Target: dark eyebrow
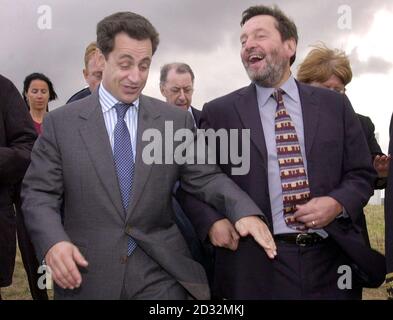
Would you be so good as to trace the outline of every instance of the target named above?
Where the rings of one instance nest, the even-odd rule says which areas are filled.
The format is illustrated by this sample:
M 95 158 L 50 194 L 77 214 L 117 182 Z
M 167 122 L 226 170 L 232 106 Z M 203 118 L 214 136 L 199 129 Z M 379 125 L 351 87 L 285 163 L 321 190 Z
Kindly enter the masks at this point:
M 258 32 L 262 31 L 267 32 L 267 29 L 266 29 L 262 27 L 258 28 L 254 31 L 256 32 Z
M 257 33 L 262 31 L 263 32 L 269 33 L 268 32 L 268 30 L 262 27 L 260 27 L 252 31 L 252 33 Z M 241 39 L 247 35 L 244 33 L 243 32 L 240 36 L 240 40 Z
M 151 62 L 151 58 L 147 57 L 143 58 L 140 62 L 141 63 L 149 62 L 150 63 Z
M 134 59 L 131 55 L 127 54 L 122 54 L 121 56 L 120 54 L 119 60 L 123 59 L 127 59 L 134 60 Z

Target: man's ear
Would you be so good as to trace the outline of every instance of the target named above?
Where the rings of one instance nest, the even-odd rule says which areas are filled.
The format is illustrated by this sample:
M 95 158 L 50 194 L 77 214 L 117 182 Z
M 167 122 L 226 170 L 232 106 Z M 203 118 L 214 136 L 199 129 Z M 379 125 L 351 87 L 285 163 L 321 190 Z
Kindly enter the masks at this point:
M 103 68 L 104 68 L 106 60 L 104 55 L 102 53 L 100 49 L 99 51 L 98 47 L 95 54 L 95 58 L 97 62 L 97 66 L 98 65 Z
M 87 69 L 83 69 L 83 73 L 85 80 L 87 80 L 88 74 Z
M 297 46 L 296 42 L 294 38 L 289 38 L 291 39 L 285 40 L 285 47 L 287 51 L 289 57 L 292 57 L 296 52 Z
M 161 83 L 160 85 L 160 91 L 162 95 L 166 98 L 164 87 Z

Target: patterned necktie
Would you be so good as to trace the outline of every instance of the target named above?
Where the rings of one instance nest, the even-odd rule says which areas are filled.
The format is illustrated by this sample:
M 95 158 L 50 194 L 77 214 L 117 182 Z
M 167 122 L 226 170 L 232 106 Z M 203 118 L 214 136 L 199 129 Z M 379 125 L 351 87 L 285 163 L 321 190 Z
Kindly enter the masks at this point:
M 283 209 L 284 219 L 288 227 L 301 231 L 307 230 L 307 227 L 302 223 L 294 221 L 292 217 L 296 210 L 296 205 L 306 203 L 310 197 L 310 193 L 307 175 L 304 165 L 299 142 L 295 127 L 284 105 L 283 98 L 283 89 L 278 89 L 272 94 L 277 102 L 277 106 L 275 118 L 275 130 L 277 153 L 282 189 L 283 201 Z
M 126 113 L 129 107 L 133 106 L 133 104 L 129 105 L 121 103 L 118 103 L 114 106 L 117 113 L 117 122 L 114 129 L 114 158 L 115 166 L 118 178 L 118 181 L 121 193 L 122 204 L 124 209 L 125 215 L 131 199 L 131 194 L 134 177 L 135 166 L 130 134 L 124 119 Z M 136 243 L 132 237 L 129 237 L 127 250 L 127 254 L 129 257 L 136 247 Z

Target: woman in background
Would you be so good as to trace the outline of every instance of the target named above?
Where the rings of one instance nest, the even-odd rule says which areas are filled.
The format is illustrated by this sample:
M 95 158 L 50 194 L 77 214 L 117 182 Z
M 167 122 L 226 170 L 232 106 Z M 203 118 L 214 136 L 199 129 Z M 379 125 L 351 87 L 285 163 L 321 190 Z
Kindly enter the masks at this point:
M 17 188 L 15 195 L 16 218 L 18 243 L 23 263 L 27 276 L 31 295 L 34 300 L 48 300 L 48 296 L 45 288 L 39 288 L 39 279 L 44 273 L 38 273 L 41 264 L 37 259 L 34 248 L 31 242 L 30 237 L 26 229 L 23 216 L 21 209 L 20 188 Z M 25 78 L 24 82 L 23 97 L 29 109 L 36 131 L 39 136 L 42 132 L 42 124 L 45 114 L 49 111 L 48 103 L 53 100 L 57 99 L 57 95 L 55 91 L 52 83 L 48 77 L 41 73 L 32 73 Z
M 349 59 L 343 51 L 336 49 L 330 49 L 323 45 L 314 47 L 299 66 L 298 69 L 297 80 L 304 83 L 319 87 L 323 87 L 344 94 L 346 85 L 352 80 L 352 72 Z M 382 151 L 375 137 L 374 131 L 375 127 L 370 118 L 357 113 L 359 119 L 368 144 L 370 152 L 371 160 L 378 174 L 378 178 L 375 182 L 374 189 L 384 189 L 386 186 L 390 156 L 386 156 Z
M 48 77 L 41 73 L 32 73 L 25 78 L 24 82 L 23 97 L 28 107 L 38 134 L 41 134 L 41 127 L 45 114 L 49 111 L 48 104 L 51 101 L 57 99 L 57 95 L 55 91 L 52 83 Z
M 345 86 L 352 80 L 352 72 L 349 60 L 345 53 L 337 49 L 332 50 L 323 45 L 314 47 L 299 66 L 297 80 L 318 87 L 324 87 L 342 94 L 345 94 Z M 390 157 L 383 154 L 374 134 L 375 127 L 370 118 L 357 113 L 368 144 L 373 165 L 378 174 L 374 187 L 376 189 L 384 189 L 387 185 L 388 173 L 389 171 Z M 391 202 L 393 203 L 390 189 L 392 186 L 392 174 L 390 174 L 390 180 L 389 185 L 386 191 L 385 204 L 385 240 L 387 267 L 388 274 L 386 280 L 388 299 L 393 299 L 393 246 L 392 217 Z M 360 223 L 366 241 L 369 242 L 365 217 L 363 216 Z M 393 145 L 391 140 L 389 151 L 390 153 Z M 390 131 L 392 140 L 392 125 L 391 123 Z

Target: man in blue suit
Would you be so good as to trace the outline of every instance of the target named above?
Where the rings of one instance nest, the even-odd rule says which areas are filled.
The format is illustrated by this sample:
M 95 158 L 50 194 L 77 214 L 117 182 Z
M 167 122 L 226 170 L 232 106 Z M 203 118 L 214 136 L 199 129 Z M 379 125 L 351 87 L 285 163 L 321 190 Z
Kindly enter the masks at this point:
M 360 124 L 348 99 L 343 95 L 324 89 L 311 87 L 297 82 L 292 76 L 290 68 L 295 59 L 298 38 L 296 25 L 277 7 L 255 6 L 244 10 L 241 21 L 241 56 L 243 64 L 252 82 L 250 85 L 207 103 L 203 108 L 200 125 L 204 129 L 249 129 L 251 138 L 250 159 L 250 171 L 244 175 L 232 175 L 235 163 L 220 164 L 221 169 L 252 198 L 266 216 L 277 246 L 277 256 L 270 260 L 257 243 L 235 224 L 236 232 L 230 224 L 222 225 L 215 260 L 215 294 L 222 298 L 239 299 L 360 299 L 362 286 L 379 286 L 385 278 L 385 262 L 382 256 L 373 250 L 365 243 L 359 222 L 373 189 L 372 183 L 377 176 L 369 160 L 369 152 Z M 211 230 L 221 221 L 228 221 L 222 213 L 216 212 L 204 203 L 183 192 L 182 205 L 189 216 L 201 238 L 211 236 Z M 345 286 L 340 282 L 343 270 L 347 270 L 350 280 Z M 216 154 L 219 155 L 224 147 L 217 142 Z M 262 222 L 255 219 L 256 225 Z
M 67 104 L 84 98 L 90 95 L 93 91 L 97 89 L 102 79 L 103 66 L 100 62 L 99 56 L 99 52 L 97 50 L 97 46 L 96 41 L 92 42 L 86 47 L 84 59 L 85 68 L 83 69 L 83 73 L 85 80 L 88 85 L 89 86 L 79 91 L 69 98 Z

